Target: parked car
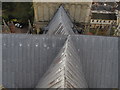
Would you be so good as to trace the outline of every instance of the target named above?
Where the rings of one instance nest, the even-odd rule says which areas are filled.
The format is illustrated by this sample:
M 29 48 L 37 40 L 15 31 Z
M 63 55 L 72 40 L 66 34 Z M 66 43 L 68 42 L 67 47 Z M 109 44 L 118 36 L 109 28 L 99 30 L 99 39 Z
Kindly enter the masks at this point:
M 15 23 L 15 26 L 18 28 L 23 28 L 23 24 L 19 23 Z

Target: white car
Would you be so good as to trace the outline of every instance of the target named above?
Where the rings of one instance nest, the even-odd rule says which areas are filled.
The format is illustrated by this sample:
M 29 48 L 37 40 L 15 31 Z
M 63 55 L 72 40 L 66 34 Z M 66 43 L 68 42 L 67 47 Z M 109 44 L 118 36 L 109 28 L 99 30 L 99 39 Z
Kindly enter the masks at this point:
M 14 25 L 18 28 L 22 28 L 23 26 L 19 23 L 17 23 Z

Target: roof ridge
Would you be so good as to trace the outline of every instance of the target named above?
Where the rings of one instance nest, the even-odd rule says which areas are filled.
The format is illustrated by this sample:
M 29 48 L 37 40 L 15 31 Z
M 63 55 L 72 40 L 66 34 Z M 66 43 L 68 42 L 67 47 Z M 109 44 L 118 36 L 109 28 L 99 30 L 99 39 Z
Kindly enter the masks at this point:
M 56 36 L 56 34 L 67 35 L 74 34 L 72 27 L 73 27 L 73 23 L 71 21 L 64 8 L 63 5 L 61 5 L 52 19 L 49 23 L 47 27 L 48 27 L 48 31 L 47 34 L 51 35 L 55 34 Z
M 84 77 L 84 74 L 82 70 L 82 65 L 79 59 L 79 56 L 78 56 L 75 48 L 69 35 L 63 47 L 60 51 L 59 53 L 53 62 L 48 70 L 40 81 L 36 87 L 37 88 L 88 88 L 88 85 Z

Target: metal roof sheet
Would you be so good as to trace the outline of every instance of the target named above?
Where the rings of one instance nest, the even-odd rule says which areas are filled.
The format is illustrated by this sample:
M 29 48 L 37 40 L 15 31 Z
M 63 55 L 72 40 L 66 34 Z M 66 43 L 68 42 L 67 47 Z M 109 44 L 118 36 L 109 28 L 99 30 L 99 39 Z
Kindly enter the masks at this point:
M 21 88 L 34 88 L 38 83 L 38 82 L 42 77 L 45 72 L 46 72 L 58 53 L 63 46 L 67 38 L 67 36 L 61 35 L 54 36 L 42 35 L 43 36 L 35 35 L 26 35 L 18 34 L 20 35 L 10 34 L 3 34 L 2 45 L 2 60 L 3 70 L 2 68 L 3 76 L 3 86 L 9 88 L 16 88 L 14 87 Z M 70 36 L 73 43 L 73 46 L 77 49 L 79 57 L 81 62 L 84 75 L 85 78 L 89 88 L 118 88 L 118 76 L 120 72 L 118 73 L 119 54 L 120 50 L 119 41 L 120 37 L 112 37 L 96 36 L 76 35 L 72 35 L 74 36 Z M 71 54 L 75 54 L 77 52 L 71 52 L 72 50 L 70 49 Z M 69 59 L 74 60 L 74 58 L 73 57 L 69 57 Z
M 119 65 L 118 63 L 120 59 L 118 59 L 120 55 L 118 48 L 120 47 L 120 45 L 117 44 L 120 43 L 118 40 L 120 38 L 114 37 L 95 36 L 86 36 L 82 35 L 84 36 L 73 36 L 72 38 L 74 45 L 77 49 L 78 50 L 78 54 L 82 63 L 83 67 L 83 72 L 85 73 L 86 81 L 88 82 L 89 88 L 116 88 L 118 87 L 118 83 L 119 79 L 118 80 L 119 75 L 120 75 L 118 71 Z
M 87 82 L 86 82 L 83 71 L 82 70 L 82 65 L 80 59 L 76 50 L 69 36 L 65 43 L 63 47 L 60 51 L 58 55 L 56 57 L 51 65 L 48 70 L 42 78 L 38 84 L 36 88 L 88 88 Z
M 65 35 L 74 34 L 73 30 L 72 27 L 73 29 L 73 24 L 66 12 L 64 8 L 62 7 L 64 6 L 60 6 L 56 13 L 50 22 L 48 26 L 47 25 L 48 30 L 47 34 L 52 35 L 58 35 L 56 34 Z
M 65 36 L 61 37 L 57 36 L 49 36 L 43 35 L 45 36 L 33 35 L 11 34 L 6 34 L 2 35 L 2 68 L 3 82 L 3 86 L 6 88 L 33 88 L 35 87 L 42 76 L 48 68 L 50 64 L 51 64 L 53 60 L 56 56 L 59 51 L 62 47 L 63 46 L 66 39 Z
M 48 26 L 49 29 L 47 34 L 45 35 L 37 35 L 9 34 L 3 34 L 2 39 L 2 77 L 3 75 L 2 82 L 4 87 L 9 88 L 31 88 L 40 87 L 52 87 L 51 85 L 47 85 L 50 83 L 54 84 L 56 82 L 62 80 L 60 83 L 56 84 L 58 86 L 53 86 L 54 87 L 63 87 L 88 88 L 86 87 L 93 88 L 118 88 L 119 86 L 119 79 L 120 71 L 118 70 L 120 62 L 119 63 L 120 53 L 120 38 L 118 37 L 93 36 L 79 35 L 75 35 L 73 31 L 72 32 L 72 27 L 73 25 L 66 13 L 63 7 L 61 6 L 57 12 Z M 57 76 L 54 72 L 58 72 L 60 68 L 64 68 Z M 44 75 L 47 70 L 48 70 L 47 74 L 45 75 Z M 55 80 L 57 77 L 57 81 Z

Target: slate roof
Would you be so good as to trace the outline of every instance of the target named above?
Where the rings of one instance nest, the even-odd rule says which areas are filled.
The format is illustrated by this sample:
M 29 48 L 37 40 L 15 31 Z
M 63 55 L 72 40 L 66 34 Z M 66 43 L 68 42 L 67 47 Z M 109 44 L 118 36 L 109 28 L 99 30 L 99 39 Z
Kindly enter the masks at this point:
M 109 14 L 111 13 L 92 13 L 92 17 L 90 18 L 95 19 L 110 20 L 117 20 L 117 15 L 114 13 Z
M 60 51 L 59 53 L 54 60 L 52 64 L 49 68 L 48 70 L 42 78 L 38 84 L 36 88 L 88 88 L 88 86 L 85 78 L 84 75 L 82 67 L 82 64 L 78 55 L 77 51 L 74 46 L 72 40 L 71 42 L 71 37 L 68 37 L 64 45 Z
M 9 88 L 16 88 L 14 87 L 21 88 L 35 88 L 39 81 L 52 63 L 55 58 L 58 54 L 60 50 L 63 46 L 67 38 L 67 36 L 45 36 L 31 35 L 27 35 L 3 34 L 2 51 L 3 51 L 2 55 L 3 65 L 3 75 L 3 86 Z M 119 47 L 118 43 L 120 43 L 119 38 L 117 37 L 110 37 L 92 36 L 76 35 L 74 36 L 70 36 L 73 42 L 74 47 L 76 48 L 78 52 L 79 60 L 81 61 L 85 79 L 87 83 L 90 88 L 117 88 L 118 86 L 118 61 L 119 53 L 118 53 L 120 49 L 118 49 Z
M 112 11 L 113 10 L 112 6 L 108 5 L 107 6 L 101 5 L 92 5 L 92 10 L 105 11 Z
M 57 36 L 35 35 L 14 34 L 13 34 L 3 34 L 2 37 L 2 66 L 3 66 L 2 70 L 3 74 L 2 72 L 3 77 L 2 82 L 3 80 L 3 86 L 7 88 L 34 88 L 37 84 L 38 82 L 51 64 L 54 59 L 59 52 L 59 51 L 63 46 L 66 39 L 66 36 Z
M 58 81 L 62 80 L 63 83 L 57 83 L 55 87 L 59 88 L 59 86 L 64 87 L 86 88 L 117 88 L 120 86 L 118 82 L 120 81 L 120 70 L 119 72 L 120 56 L 119 54 L 120 50 L 120 38 L 118 37 L 93 36 L 85 35 L 81 35 L 71 34 L 70 32 L 66 34 L 66 30 L 73 30 L 70 27 L 69 22 L 63 23 L 65 22 L 62 22 L 63 26 L 65 24 L 68 29 L 63 29 L 65 33 L 60 33 L 56 35 L 53 31 L 56 32 L 55 30 L 52 26 L 56 24 L 54 27 L 58 24 L 50 22 L 52 23 L 48 25 L 48 27 L 53 29 L 49 29 L 48 34 L 43 35 L 15 34 L 3 34 L 2 37 L 2 83 L 4 87 L 9 88 L 41 88 L 43 87 L 48 88 L 53 87 L 48 83 L 53 84 Z M 61 16 L 61 18 L 56 18 L 52 20 L 56 20 L 61 21 L 62 17 L 66 16 L 65 12 L 60 10 L 65 10 L 61 8 L 58 11 Z M 54 80 L 58 77 L 57 76 L 61 78 L 56 80 Z M 62 71 L 61 68 L 65 68 Z M 61 70 L 61 73 L 58 72 Z M 69 21 L 71 20 L 67 20 L 65 21 Z M 57 72 L 60 74 L 55 73 Z
M 47 34 L 52 35 L 59 35 L 57 34 L 62 35 L 69 35 L 74 34 L 73 30 L 72 27 L 73 29 L 73 24 L 66 12 L 64 8 L 62 7 L 64 6 L 60 6 L 56 13 L 52 19 L 47 27 L 49 28 Z

